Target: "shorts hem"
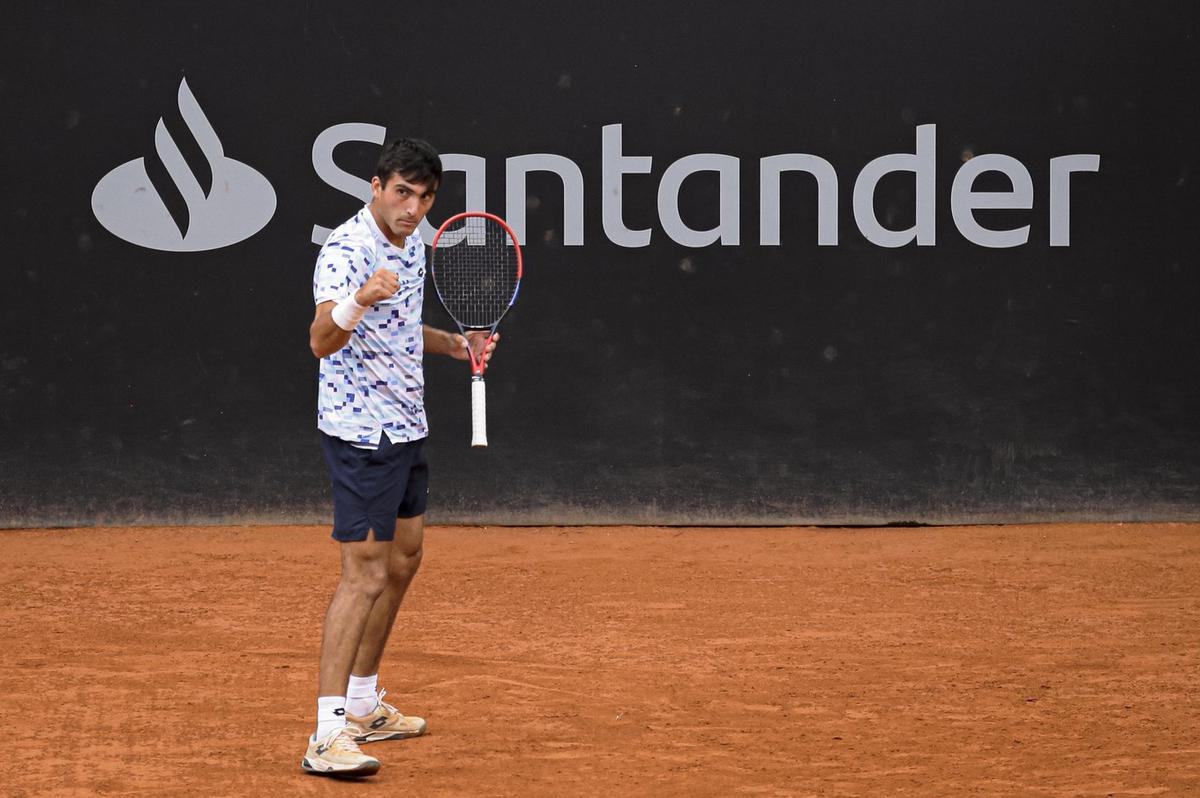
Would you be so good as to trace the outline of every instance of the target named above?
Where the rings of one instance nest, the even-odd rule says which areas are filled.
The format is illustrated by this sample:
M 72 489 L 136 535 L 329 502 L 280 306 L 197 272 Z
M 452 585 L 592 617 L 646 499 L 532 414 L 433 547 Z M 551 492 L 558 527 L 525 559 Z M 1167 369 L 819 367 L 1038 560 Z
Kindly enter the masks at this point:
M 395 529 L 394 524 L 391 529 L 381 528 L 373 523 L 360 528 L 353 528 L 348 530 L 335 528 L 331 531 L 331 538 L 340 542 L 362 542 L 367 540 L 373 531 L 375 541 L 385 542 L 393 540 L 395 536 Z

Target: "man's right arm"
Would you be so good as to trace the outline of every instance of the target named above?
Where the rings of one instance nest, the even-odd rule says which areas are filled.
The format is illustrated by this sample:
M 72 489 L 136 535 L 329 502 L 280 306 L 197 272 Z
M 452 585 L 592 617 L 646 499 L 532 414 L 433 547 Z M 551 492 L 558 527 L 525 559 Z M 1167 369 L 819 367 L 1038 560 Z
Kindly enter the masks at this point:
M 323 358 L 345 347 L 349 340 L 352 331 L 342 329 L 332 320 L 332 310 L 338 304 L 330 300 L 317 305 L 315 318 L 310 327 L 310 348 L 316 358 Z
M 341 350 L 348 343 L 352 330 L 367 308 L 395 294 L 399 289 L 399 276 L 388 268 L 379 268 L 354 294 L 339 302 L 327 301 L 317 304 L 315 317 L 310 327 L 310 348 L 315 357 L 322 358 Z

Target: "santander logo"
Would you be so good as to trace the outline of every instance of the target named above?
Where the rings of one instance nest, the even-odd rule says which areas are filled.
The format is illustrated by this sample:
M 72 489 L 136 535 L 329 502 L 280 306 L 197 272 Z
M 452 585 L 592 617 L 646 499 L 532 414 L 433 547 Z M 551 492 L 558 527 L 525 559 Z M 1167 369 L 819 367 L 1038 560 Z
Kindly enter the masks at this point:
M 186 218 L 178 220 L 171 214 L 147 173 L 144 157 L 119 165 L 100 180 L 91 196 L 92 209 L 98 221 L 118 238 L 143 247 L 170 252 L 193 252 L 217 249 L 237 243 L 255 234 L 269 222 L 276 210 L 276 194 L 269 181 L 250 166 L 225 156 L 221 141 L 184 79 L 178 88 L 178 105 L 183 120 L 207 162 L 211 173 L 211 184 L 205 189 L 185 159 L 161 117 L 154 132 L 155 151 L 186 205 Z
M 1059 154 L 1033 170 L 1009 154 L 983 153 L 957 165 L 948 196 L 938 199 L 938 171 L 951 161 L 944 153 L 939 165 L 936 124 L 917 125 L 914 149 L 880 155 L 866 163 L 850 181 L 822 156 L 803 152 L 774 153 L 754 160 L 726 153 L 688 154 L 667 165 L 653 185 L 655 156 L 625 154 L 622 123 L 602 125 L 598 186 L 588 186 L 581 165 L 564 155 L 538 152 L 504 158 L 506 218 L 520 240 L 526 240 L 527 177 L 534 172 L 554 174 L 562 183 L 562 246 L 585 245 L 585 198 L 597 196 L 604 233 L 611 243 L 627 248 L 648 247 L 655 230 L 629 228 L 624 218 L 624 197 L 635 190 L 656 192 L 661 234 L 685 247 L 742 246 L 743 176 L 757 176 L 758 246 L 780 246 L 783 221 L 796 211 L 783 205 L 783 176 L 802 172 L 815 182 L 816 245 L 838 246 L 843 225 L 838 218 L 850 199 L 855 224 L 863 239 L 879 247 L 935 246 L 938 214 L 948 205 L 955 228 L 968 242 L 988 249 L 1027 246 L 1034 222 L 1047 226 L 1049 247 L 1070 247 L 1072 187 L 1077 179 L 1088 189 L 1082 174 L 1100 172 L 1099 153 Z M 194 143 L 190 165 L 161 117 L 155 130 L 154 149 L 170 183 L 154 168 L 157 188 L 142 157 L 123 164 L 102 177 L 92 193 L 92 209 L 99 222 L 117 237 L 141 247 L 173 252 L 195 252 L 222 248 L 249 238 L 266 226 L 276 211 L 276 194 L 269 180 L 250 166 L 225 156 L 220 139 L 184 79 L 177 90 L 181 117 Z M 387 128 L 369 123 L 337 123 L 320 132 L 312 144 L 312 167 L 323 183 L 364 203 L 371 200 L 371 182 L 342 169 L 334 160 L 334 150 L 345 142 L 385 143 Z M 912 175 L 916 199 L 913 225 L 897 230 L 876 215 L 876 192 L 882 179 L 895 173 Z M 690 228 L 680 212 L 680 195 L 687 180 L 698 173 L 711 173 L 718 178 L 717 225 L 707 229 Z M 464 173 L 466 211 L 485 211 L 489 165 L 484 157 L 465 153 L 443 153 L 443 170 Z M 976 218 L 976 211 L 1024 211 L 1015 227 L 989 227 L 990 217 Z M 984 172 L 1005 178 L 1009 189 L 994 191 L 975 187 Z M 1035 172 L 1048 173 L 1048 190 L 1036 199 L 1033 178 Z M 332 229 L 314 224 L 310 241 L 320 247 Z M 428 220 L 421 221 L 422 238 L 432 240 L 434 231 Z

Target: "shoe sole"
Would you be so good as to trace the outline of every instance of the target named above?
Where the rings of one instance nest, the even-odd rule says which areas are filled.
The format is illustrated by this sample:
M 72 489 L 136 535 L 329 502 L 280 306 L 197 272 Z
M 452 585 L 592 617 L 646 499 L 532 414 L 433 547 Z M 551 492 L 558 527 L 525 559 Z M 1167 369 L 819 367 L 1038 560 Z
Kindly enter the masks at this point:
M 385 734 L 381 736 L 373 734 L 355 737 L 354 739 L 356 743 L 361 744 L 400 739 L 408 739 L 426 735 L 426 730 L 423 729 L 415 732 L 401 732 Z
M 331 770 L 323 770 L 316 768 L 310 764 L 306 756 L 302 761 L 302 769 L 310 775 L 352 779 L 372 776 L 380 770 L 379 762 L 373 765 L 367 764 L 354 769 Z

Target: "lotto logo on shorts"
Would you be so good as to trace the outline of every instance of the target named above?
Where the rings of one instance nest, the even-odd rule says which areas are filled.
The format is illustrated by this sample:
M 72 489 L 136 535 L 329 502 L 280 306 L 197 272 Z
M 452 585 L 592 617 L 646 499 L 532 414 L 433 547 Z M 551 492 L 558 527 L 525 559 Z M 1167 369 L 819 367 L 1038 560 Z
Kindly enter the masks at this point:
M 219 137 L 184 79 L 178 90 L 178 104 L 183 121 L 207 163 L 209 175 L 204 175 L 206 186 L 189 165 L 177 143 L 160 117 L 154 135 L 155 151 L 187 209 L 173 214 L 148 175 L 144 157 L 120 165 L 102 178 L 92 194 L 92 209 L 98 221 L 115 236 L 142 247 L 173 252 L 191 252 L 217 249 L 237 243 L 257 233 L 272 219 L 276 208 L 276 194 L 268 179 L 251 167 L 226 156 Z

